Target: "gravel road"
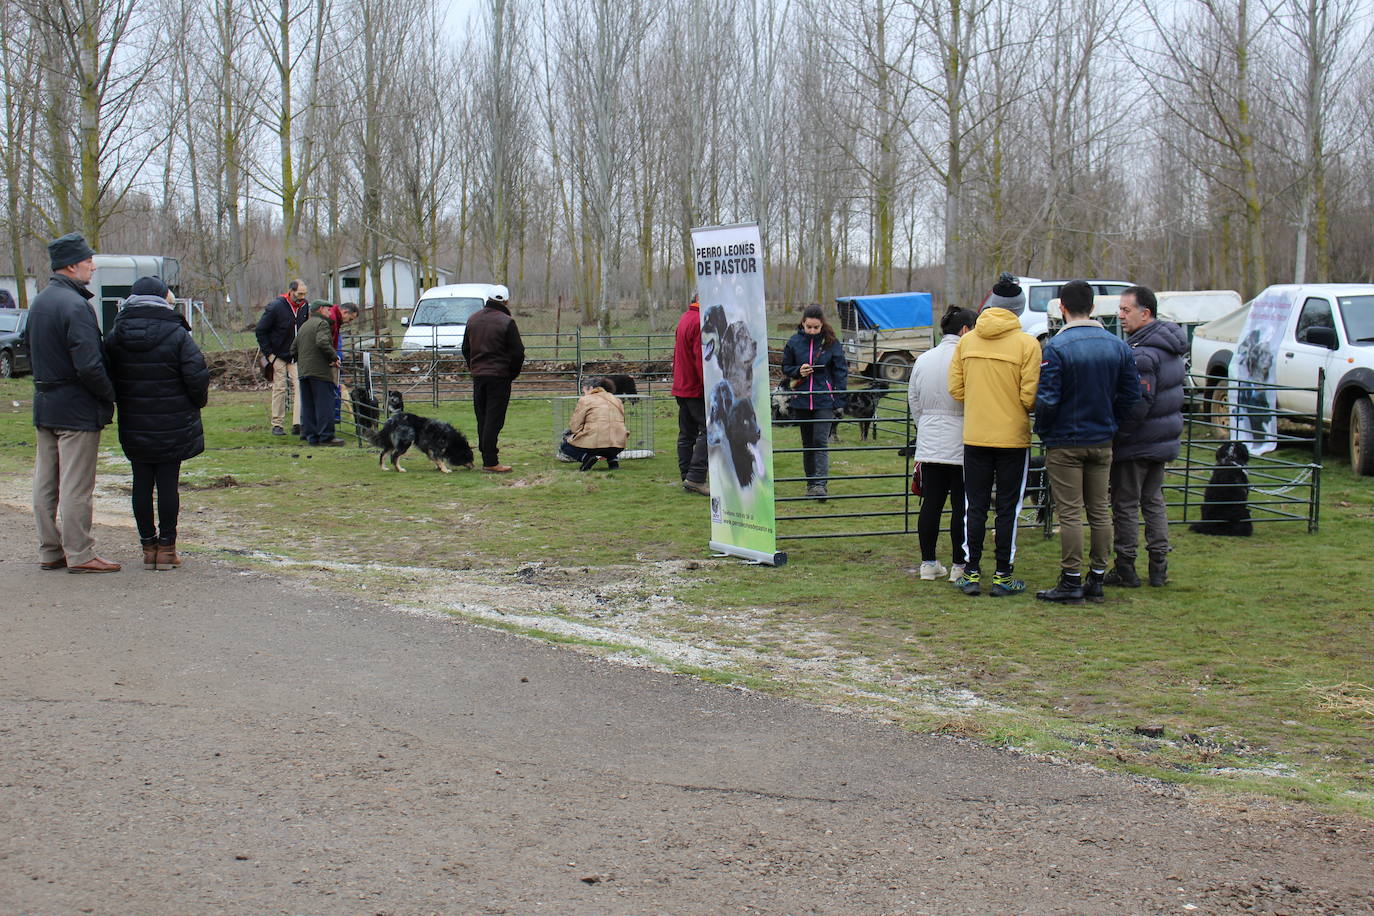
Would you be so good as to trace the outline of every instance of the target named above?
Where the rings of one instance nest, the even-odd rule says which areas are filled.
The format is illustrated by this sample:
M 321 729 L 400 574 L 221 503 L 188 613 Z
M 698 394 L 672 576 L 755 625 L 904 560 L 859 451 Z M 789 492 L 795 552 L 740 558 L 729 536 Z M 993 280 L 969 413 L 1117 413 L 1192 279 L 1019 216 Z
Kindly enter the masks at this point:
M 465 624 L 395 611 L 241 568 L 208 552 L 191 552 L 182 570 L 89 576 L 40 571 L 31 555 L 32 523 L 24 513 L 0 509 L 13 548 L 0 564 L 0 705 L 0 912 L 41 914 L 898 913 L 1374 913 L 1374 829 L 1299 812 L 1204 803 L 1158 786 L 895 729 L 787 701 L 612 663 Z M 105 555 L 137 566 L 127 531 L 101 530 Z

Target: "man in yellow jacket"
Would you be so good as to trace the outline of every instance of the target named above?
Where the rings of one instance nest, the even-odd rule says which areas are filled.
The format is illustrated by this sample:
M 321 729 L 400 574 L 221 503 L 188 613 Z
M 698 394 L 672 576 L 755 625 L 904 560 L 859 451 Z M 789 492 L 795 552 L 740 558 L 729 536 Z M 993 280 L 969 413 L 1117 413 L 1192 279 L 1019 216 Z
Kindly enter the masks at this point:
M 949 393 L 964 404 L 965 551 L 967 559 L 964 575 L 954 585 L 970 597 L 981 594 L 981 555 L 994 484 L 997 492 L 994 548 L 996 568 L 989 594 L 994 597 L 1021 594 L 1026 583 L 1013 577 L 1017 520 L 1025 493 L 1031 436 L 1029 414 L 1035 403 L 1041 360 L 1041 345 L 1021 329 L 1019 318 L 1027 299 L 1014 276 L 1003 272 L 987 298 L 973 330 L 961 337 L 949 369 Z

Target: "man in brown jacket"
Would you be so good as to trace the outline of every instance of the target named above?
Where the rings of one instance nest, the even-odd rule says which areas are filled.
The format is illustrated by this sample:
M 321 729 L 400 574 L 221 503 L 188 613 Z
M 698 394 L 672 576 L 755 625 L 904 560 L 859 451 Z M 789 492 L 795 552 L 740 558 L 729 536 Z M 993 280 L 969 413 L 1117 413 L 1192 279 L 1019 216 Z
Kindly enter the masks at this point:
M 512 468 L 499 462 L 498 438 L 503 427 L 514 381 L 523 368 L 525 352 L 520 334 L 508 308 L 508 292 L 504 286 L 498 286 L 490 293 L 483 309 L 468 319 L 461 348 L 473 379 L 474 410 L 478 429 L 479 449 L 483 463 L 483 471 L 490 473 L 509 473 Z

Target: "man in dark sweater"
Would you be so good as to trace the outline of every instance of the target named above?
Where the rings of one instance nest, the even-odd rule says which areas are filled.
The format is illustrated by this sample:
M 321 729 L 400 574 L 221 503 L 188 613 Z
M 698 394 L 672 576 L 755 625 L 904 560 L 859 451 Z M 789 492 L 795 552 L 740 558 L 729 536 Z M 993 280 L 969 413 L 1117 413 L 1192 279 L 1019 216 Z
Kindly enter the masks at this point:
M 79 233 L 71 233 L 48 243 L 52 273 L 48 286 L 32 302 L 28 324 L 34 384 L 33 413 L 37 442 L 33 489 L 34 512 L 40 543 L 40 567 L 45 570 L 66 569 L 73 573 L 118 572 L 120 565 L 95 555 L 92 527 L 97 455 L 101 431 L 114 417 L 115 390 L 107 371 L 101 333 L 90 301 L 94 296 L 87 288 L 94 271 L 94 252 Z
M 514 379 L 522 372 L 525 354 L 522 338 L 508 308 L 508 292 L 504 286 L 498 286 L 490 293 L 483 309 L 468 319 L 461 349 L 473 379 L 473 397 L 483 471 L 490 473 L 509 473 L 513 468 L 499 462 L 498 438 L 504 424 Z
M 1115 566 L 1105 577 L 1108 586 L 1139 587 L 1140 580 L 1135 568 L 1139 531 L 1139 516 L 1144 515 L 1149 585 L 1160 586 L 1167 584 L 1168 523 L 1162 489 L 1165 466 L 1178 457 L 1184 423 L 1182 414 L 1188 345 L 1187 334 L 1175 323 L 1157 319 L 1157 298 L 1151 289 L 1132 286 L 1121 294 L 1118 316 L 1135 359 L 1143 402 L 1137 420 L 1124 424 L 1116 437 L 1110 474 L 1114 530 Z
M 288 384 L 291 390 L 293 423 L 292 434 L 301 433 L 301 404 L 298 369 L 290 354 L 292 342 L 298 330 L 309 316 L 307 305 L 308 289 L 303 280 L 295 279 L 288 284 L 288 291 L 272 300 L 264 310 L 255 328 L 255 334 L 261 352 L 271 362 L 273 371 L 271 401 L 271 435 L 285 436 L 284 426 Z

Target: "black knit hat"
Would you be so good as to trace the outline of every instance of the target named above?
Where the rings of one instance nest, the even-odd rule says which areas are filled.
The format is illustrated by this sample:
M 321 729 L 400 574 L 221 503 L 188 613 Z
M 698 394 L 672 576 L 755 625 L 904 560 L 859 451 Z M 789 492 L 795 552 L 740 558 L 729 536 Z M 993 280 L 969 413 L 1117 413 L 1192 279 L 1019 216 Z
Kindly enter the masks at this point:
M 1019 315 L 1024 311 L 1026 303 L 1026 297 L 1015 276 L 1006 272 L 1002 272 L 982 307 L 984 309 L 995 307 L 1006 309 L 1014 314 Z
M 69 233 L 49 242 L 47 246 L 50 254 L 51 269 L 55 271 L 78 263 L 94 256 L 95 252 L 88 246 L 83 236 L 79 233 Z
M 137 279 L 131 288 L 130 295 L 146 295 L 165 299 L 169 291 L 168 287 L 161 279 L 151 276 L 145 276 Z

